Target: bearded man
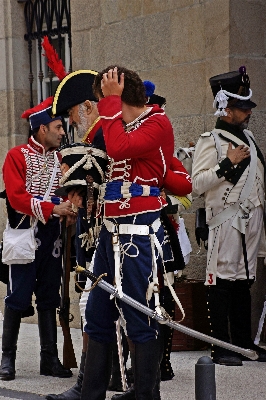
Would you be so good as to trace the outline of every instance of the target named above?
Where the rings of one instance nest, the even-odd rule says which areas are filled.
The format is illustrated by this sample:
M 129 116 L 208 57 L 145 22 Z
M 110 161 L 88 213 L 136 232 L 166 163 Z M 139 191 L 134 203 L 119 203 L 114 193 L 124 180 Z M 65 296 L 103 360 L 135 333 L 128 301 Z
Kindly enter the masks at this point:
M 77 70 L 67 75 L 60 83 L 55 93 L 52 108 L 53 115 L 67 115 L 69 118 L 69 124 L 73 126 L 78 137 L 84 145 L 91 144 L 104 152 L 105 147 L 99 115 L 97 108 L 97 100 L 92 91 L 92 86 L 97 72 L 90 70 Z M 77 264 L 86 268 L 86 262 L 90 262 L 95 247 L 91 246 L 87 251 L 84 245 L 83 235 L 87 233 L 89 229 L 85 208 L 78 208 L 78 213 L 76 225 L 75 243 Z M 80 366 L 77 381 L 75 385 L 60 395 L 50 394 L 46 397 L 49 400 L 75 400 L 80 398 L 83 378 L 85 359 L 88 341 L 88 337 L 87 333 L 83 332 L 83 345 Z M 66 173 L 70 165 L 64 162 L 65 158 L 70 158 L 70 163 L 76 163 L 75 158 L 71 159 L 72 150 L 80 148 L 80 155 L 86 147 L 81 144 L 73 143 L 75 144 L 66 146 L 65 153 L 69 148 L 69 154 L 62 159 L 61 166 L 63 173 Z M 77 187 L 75 177 L 76 175 L 80 181 L 80 175 L 81 169 L 79 168 L 67 179 L 73 183 L 73 187 Z M 61 187 L 56 193 L 65 195 L 71 191 L 71 186 L 65 186 Z M 79 276 L 79 285 L 85 285 L 86 278 Z
M 266 355 L 264 350 L 254 344 L 251 338 L 251 303 L 250 288 L 256 277 L 256 265 L 257 257 L 265 257 L 265 242 L 263 224 L 264 190 L 264 158 L 255 141 L 253 134 L 247 129 L 252 110 L 257 105 L 250 99 L 252 94 L 249 78 L 244 67 L 240 67 L 239 71 L 233 71 L 210 78 L 210 84 L 215 98 L 214 105 L 217 109 L 215 114 L 219 117 L 214 130 L 201 135 L 195 149 L 192 173 L 193 190 L 199 195 L 204 194 L 206 211 L 206 221 L 209 227 L 206 279 L 208 308 L 212 334 L 215 338 L 232 343 L 240 347 L 254 349 L 259 355 L 258 361 L 266 361 Z M 211 355 L 215 363 L 230 366 L 241 366 L 244 358 L 228 350 L 213 345 Z M 230 325 L 229 331 L 228 320 Z

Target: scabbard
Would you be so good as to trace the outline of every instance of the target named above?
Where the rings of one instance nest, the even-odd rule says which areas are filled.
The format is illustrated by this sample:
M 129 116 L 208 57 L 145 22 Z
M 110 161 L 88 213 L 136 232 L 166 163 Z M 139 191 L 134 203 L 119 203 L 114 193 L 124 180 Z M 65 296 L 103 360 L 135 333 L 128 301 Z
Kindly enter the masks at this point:
M 76 273 L 84 272 L 89 279 L 95 284 L 115 297 L 150 317 L 158 321 L 159 323 L 168 325 L 168 326 L 185 334 L 196 338 L 211 344 L 239 353 L 248 358 L 252 360 L 258 359 L 258 354 L 254 351 L 249 349 L 245 349 L 212 337 L 187 327 L 182 325 L 177 322 L 173 321 L 169 316 L 164 315 L 160 315 L 155 311 L 144 305 L 140 303 L 124 293 L 120 297 L 116 288 L 102 279 L 101 277 L 97 278 L 94 274 L 87 270 L 83 268 L 78 266 L 76 269 Z

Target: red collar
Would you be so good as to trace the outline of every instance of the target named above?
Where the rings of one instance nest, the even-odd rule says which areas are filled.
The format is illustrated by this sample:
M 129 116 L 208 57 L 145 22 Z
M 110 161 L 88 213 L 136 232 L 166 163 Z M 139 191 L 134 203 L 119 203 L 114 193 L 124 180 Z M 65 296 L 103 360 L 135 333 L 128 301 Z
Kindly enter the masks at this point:
M 44 148 L 41 144 L 35 140 L 33 136 L 31 136 L 28 141 L 28 144 L 36 151 L 41 154 L 45 156 L 46 155 L 50 154 L 50 153 L 55 151 L 56 149 L 57 148 L 53 148 L 49 149 L 46 153 Z
M 101 126 L 101 122 L 100 117 L 98 117 L 91 126 L 85 134 L 81 141 L 86 143 L 91 144 L 97 131 L 98 131 Z

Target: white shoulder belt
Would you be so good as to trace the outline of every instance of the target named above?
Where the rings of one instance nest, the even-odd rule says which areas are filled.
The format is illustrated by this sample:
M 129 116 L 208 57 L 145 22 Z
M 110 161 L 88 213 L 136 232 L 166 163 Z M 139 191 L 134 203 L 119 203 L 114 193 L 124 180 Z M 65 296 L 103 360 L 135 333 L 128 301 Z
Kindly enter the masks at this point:
M 248 199 L 254 184 L 256 176 L 257 164 L 257 153 L 255 145 L 249 134 L 244 129 L 244 133 L 249 143 L 251 160 L 250 162 L 248 175 L 244 184 L 238 201 L 225 209 L 213 217 L 208 223 L 209 229 L 213 229 L 220 225 L 226 221 L 234 216 L 236 216 L 233 222 L 232 226 L 239 230 L 241 233 L 245 233 L 246 222 L 249 218 L 249 214 L 251 210 L 254 206 Z

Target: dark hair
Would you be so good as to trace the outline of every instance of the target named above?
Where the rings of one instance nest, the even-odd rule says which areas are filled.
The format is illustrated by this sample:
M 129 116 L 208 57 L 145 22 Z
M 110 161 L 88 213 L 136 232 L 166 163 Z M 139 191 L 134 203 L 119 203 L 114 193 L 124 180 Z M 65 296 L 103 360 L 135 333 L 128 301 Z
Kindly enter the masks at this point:
M 33 136 L 37 134 L 39 131 L 41 125 L 43 125 L 47 127 L 49 132 L 50 130 L 50 122 L 47 124 L 42 124 L 38 127 L 33 129 L 34 130 L 31 130 Z
M 124 73 L 124 88 L 121 97 L 122 101 L 128 105 L 137 107 L 141 107 L 146 104 L 145 89 L 144 85 L 142 81 L 137 73 L 131 70 L 126 69 L 126 68 L 115 65 L 109 66 L 102 71 L 98 73 L 95 78 L 93 85 L 93 92 L 96 97 L 104 97 L 101 88 L 101 82 L 103 74 L 108 72 L 111 69 L 117 68 L 119 78 L 121 75 L 121 73 Z
M 40 127 L 36 128 L 35 127 L 32 131 L 31 129 L 31 133 L 33 136 L 37 134 L 40 128 Z

